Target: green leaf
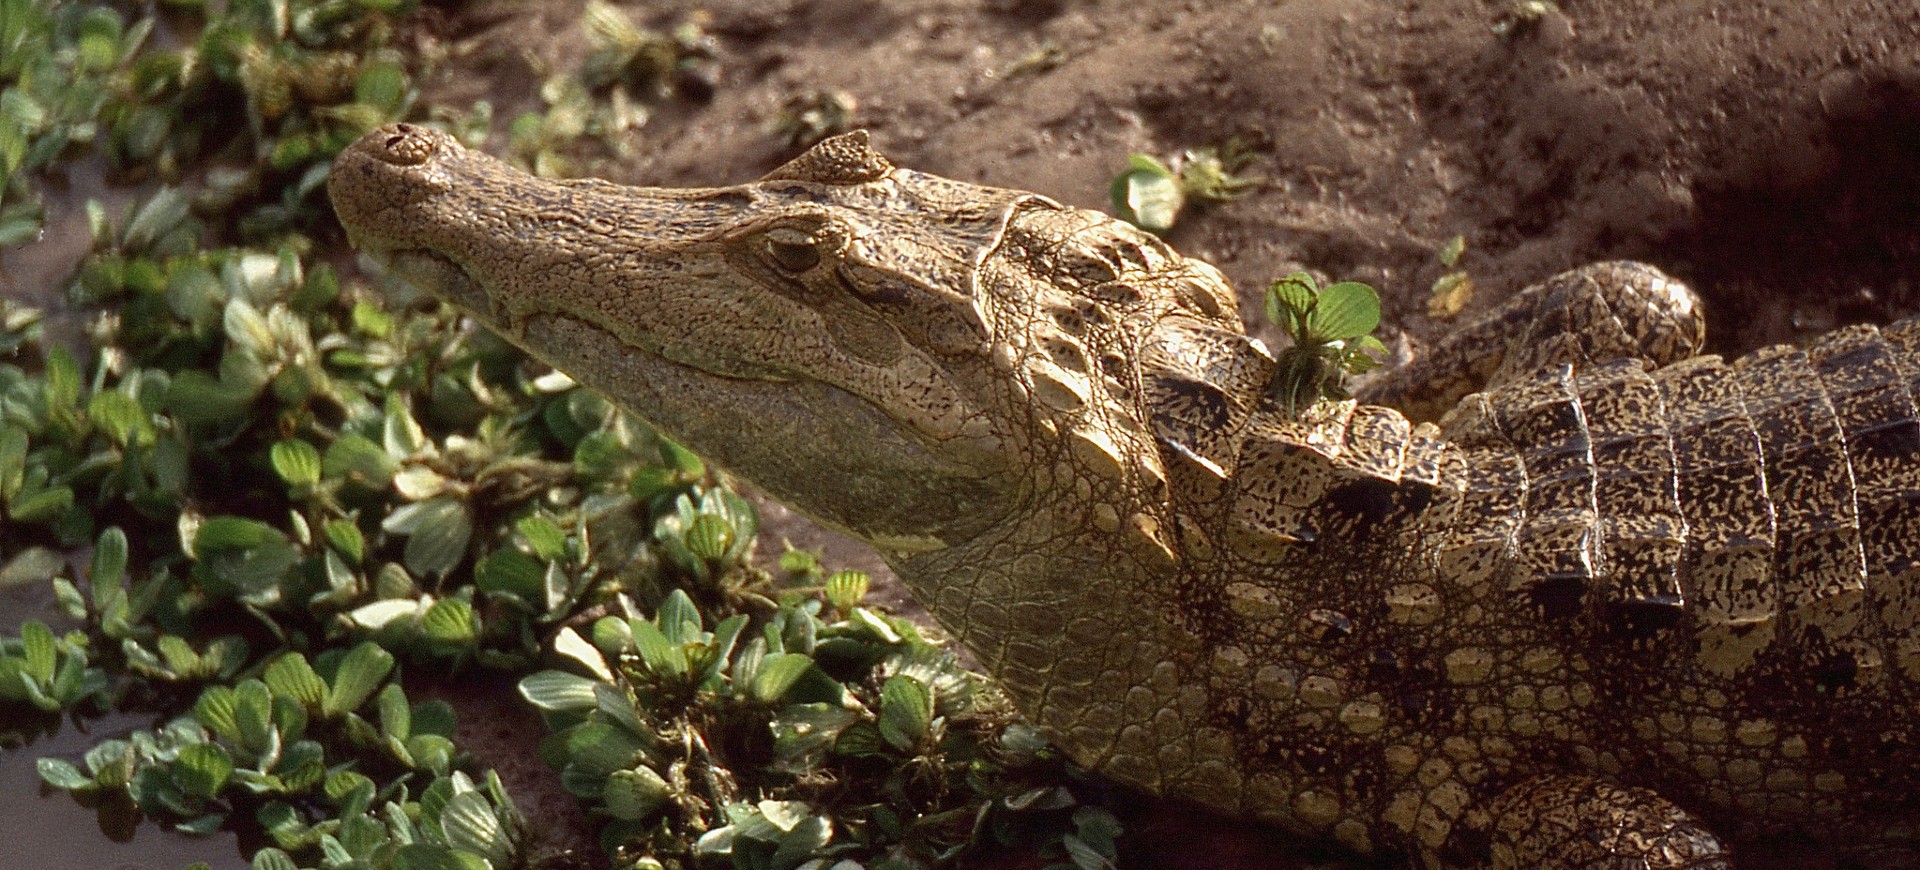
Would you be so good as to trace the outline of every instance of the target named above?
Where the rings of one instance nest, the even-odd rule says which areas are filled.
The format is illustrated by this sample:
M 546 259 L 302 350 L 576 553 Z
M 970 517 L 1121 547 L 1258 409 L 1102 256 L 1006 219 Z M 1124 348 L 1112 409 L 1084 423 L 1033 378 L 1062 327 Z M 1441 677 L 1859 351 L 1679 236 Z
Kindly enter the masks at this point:
M 394 666 L 394 657 L 380 646 L 369 641 L 364 641 L 352 649 L 343 659 L 322 708 L 323 714 L 328 718 L 335 718 L 357 709 L 366 701 L 386 678 Z
M 449 847 L 425 843 L 413 843 L 399 847 L 393 855 L 391 870 L 490 870 L 490 865 L 478 855 L 455 851 Z
M 256 754 L 269 756 L 275 754 L 280 745 L 279 735 L 272 723 L 272 702 L 271 695 L 265 684 L 258 680 L 251 679 L 241 682 L 236 688 L 234 696 L 233 720 L 240 736 L 239 745 Z
M 407 754 L 413 758 L 414 769 L 430 771 L 438 775 L 446 775 L 454 757 L 455 747 L 451 740 L 438 734 L 416 734 L 406 740 L 404 744 Z
M 408 87 L 406 74 L 399 64 L 376 62 L 368 65 L 360 74 L 355 86 L 355 101 L 376 107 L 390 115 L 397 114 L 402 107 Z
M 398 621 L 415 617 L 420 612 L 420 601 L 412 598 L 395 598 L 376 601 L 356 608 L 348 613 L 348 618 L 355 624 L 369 631 L 380 631 L 390 624 Z
M 143 252 L 162 236 L 187 219 L 190 201 L 185 191 L 174 187 L 163 187 L 150 198 L 141 204 L 127 224 L 123 238 L 123 249 L 132 252 Z
M 807 859 L 826 847 L 832 837 L 832 828 L 828 819 L 822 816 L 810 815 L 793 824 L 786 834 L 779 839 L 775 852 L 769 862 L 770 866 L 781 868 L 797 867 Z
M 282 592 L 282 582 L 300 561 L 301 553 L 282 532 L 258 521 L 234 517 L 212 517 L 203 521 L 194 535 L 195 577 L 207 584 L 209 592 L 217 596 L 237 598 L 243 603 L 266 607 L 279 603 Z
M 1377 328 L 1381 315 L 1380 301 L 1374 290 L 1367 285 L 1356 282 L 1341 282 L 1330 285 L 1321 291 L 1316 303 L 1307 316 L 1306 331 L 1309 337 L 1323 341 L 1343 341 L 1363 336 Z
M 102 742 L 91 749 L 85 755 L 86 766 L 93 774 L 93 780 L 100 787 L 111 789 L 126 786 L 133 775 L 138 756 L 132 744 L 123 740 L 111 739 Z
M 125 533 L 116 525 L 105 530 L 99 535 L 91 561 L 89 578 L 94 587 L 95 602 L 101 601 L 103 587 L 117 588 L 125 576 L 128 557 L 128 542 Z
M 118 446 L 149 445 L 155 437 L 156 431 L 148 414 L 133 396 L 118 390 L 109 390 L 95 393 L 88 400 L 88 418 Z
M 285 852 L 275 847 L 267 847 L 255 853 L 251 862 L 252 870 L 301 870 L 296 862 Z
M 269 360 L 275 357 L 275 337 L 266 317 L 244 298 L 236 297 L 229 299 L 223 315 L 223 327 L 225 335 L 242 351 L 256 360 Z
M 432 444 L 413 415 L 406 401 L 404 392 L 389 393 L 385 408 L 382 444 L 388 456 L 396 460 L 408 458 L 431 449 Z
M 182 422 L 190 425 L 217 426 L 229 424 L 243 417 L 259 392 L 262 385 L 223 380 L 200 369 L 188 369 L 171 379 L 164 406 Z
M 411 716 L 412 712 L 404 691 L 398 683 L 390 683 L 378 694 L 377 705 L 382 734 L 405 741 L 411 735 Z
M 370 490 L 381 491 L 388 487 L 399 464 L 383 450 L 380 445 L 367 438 L 354 434 L 346 434 L 329 444 L 324 454 L 322 463 L 323 475 L 329 479 L 343 479 Z
M 613 772 L 631 767 L 641 759 L 646 746 L 641 738 L 625 729 L 599 721 L 589 721 L 568 732 L 565 741 L 568 767 L 593 779 L 605 778 Z
M 824 585 L 824 593 L 830 604 L 842 613 L 850 611 L 866 596 L 870 583 L 870 578 L 867 572 L 855 570 L 841 570 L 828 577 Z
M 718 562 L 726 556 L 734 541 L 735 531 L 731 523 L 721 516 L 703 513 L 695 517 L 684 534 L 684 544 L 693 554 L 709 562 Z
M 516 522 L 516 529 L 525 539 L 537 558 L 551 561 L 561 559 L 566 553 L 566 538 L 560 527 L 547 518 L 538 516 L 527 516 Z
M 533 557 L 509 546 L 490 553 L 474 565 L 474 583 L 482 592 L 513 595 L 531 604 L 543 601 L 543 566 Z
M 690 478 L 697 478 L 705 475 L 705 464 L 696 453 L 662 435 L 657 440 L 658 449 L 663 462 L 680 474 Z
M 238 723 L 238 693 L 234 688 L 223 685 L 215 685 L 203 690 L 194 707 L 193 717 L 220 738 L 234 744 L 243 743 Z
M 56 758 L 39 758 L 36 762 L 37 770 L 42 780 L 52 787 L 72 791 L 87 791 L 96 787 L 95 781 L 72 763 Z
M 1267 316 L 1269 321 L 1280 327 L 1298 342 L 1305 342 L 1304 325 L 1306 315 L 1314 307 L 1318 292 L 1311 276 L 1304 272 L 1295 272 L 1269 285 L 1266 301 Z
M 56 345 L 48 352 L 45 369 L 47 402 L 51 410 L 62 411 L 77 409 L 82 386 L 78 363 L 66 348 Z
M 615 678 L 600 650 L 586 640 L 571 626 L 561 628 L 551 643 L 552 650 L 556 653 L 580 663 L 599 679 L 610 684 Z
M 780 709 L 770 724 L 774 737 L 775 767 L 780 770 L 801 771 L 811 769 L 819 757 L 831 747 L 842 732 L 860 719 L 860 713 L 832 703 L 815 702 L 803 704 L 790 704 Z
M 25 665 L 23 674 L 44 686 L 50 684 L 54 677 L 57 660 L 57 650 L 54 636 L 46 624 L 37 620 L 25 620 L 20 627 L 22 648 Z
M 230 516 L 213 516 L 202 520 L 194 537 L 193 550 L 200 559 L 213 552 L 232 551 L 244 551 L 275 543 L 285 543 L 287 539 L 280 531 L 264 523 L 247 518 Z
M 357 564 L 365 559 L 365 539 L 357 524 L 353 520 L 345 518 L 331 518 L 323 523 L 323 531 L 332 547 L 351 563 Z
M 1467 243 L 1463 235 L 1456 235 L 1447 241 L 1437 253 L 1439 261 L 1443 266 L 1450 269 L 1454 267 L 1466 250 Z
M 86 599 L 72 581 L 64 577 L 53 577 L 51 583 L 55 601 L 62 612 L 77 621 L 87 619 L 89 610 Z M 95 608 L 96 612 L 104 613 L 122 603 L 124 599 L 124 592 L 119 586 L 101 587 L 101 595 L 104 600 Z M 103 630 L 109 636 L 116 636 L 111 630 L 105 630 L 107 621 L 113 617 L 101 618 Z M 0 586 L 8 585 L 0 579 Z
M 753 700 L 763 703 L 773 703 L 783 697 L 813 663 L 810 657 L 797 653 L 770 653 L 763 659 L 754 677 L 751 693 Z
M 930 734 L 934 709 L 932 693 L 926 686 L 916 679 L 902 675 L 895 675 L 887 680 L 882 689 L 882 707 L 878 723 L 881 734 L 895 748 L 902 751 L 912 751 Z
M 671 793 L 668 783 L 650 767 L 640 766 L 635 768 L 618 770 L 609 775 L 601 798 L 607 813 L 617 819 L 639 821 L 650 817 L 664 804 Z
M 276 658 L 265 670 L 263 680 L 276 696 L 294 699 L 310 712 L 318 712 L 323 709 L 328 691 L 326 683 L 317 673 L 303 654 L 294 651 Z
M 457 720 L 453 708 L 444 701 L 431 700 L 415 704 L 412 708 L 411 714 L 412 732 L 415 736 L 427 734 L 451 737 L 455 731 Z
M 466 791 L 453 796 L 440 815 L 440 825 L 449 846 L 485 857 L 497 866 L 506 866 L 513 852 L 513 846 L 506 831 L 485 795 L 477 791 Z
M 285 802 L 275 801 L 262 806 L 256 813 L 256 819 L 274 840 L 283 847 L 296 850 L 304 848 L 315 839 L 313 829 L 305 823 L 298 811 Z
M 683 647 L 673 642 L 650 622 L 635 620 L 631 624 L 635 645 L 643 663 L 650 672 L 662 678 L 673 679 L 684 677 L 688 672 L 690 666 Z
M 469 646 L 475 643 L 480 633 L 480 624 L 478 616 L 467 601 L 457 598 L 446 598 L 435 602 L 428 610 L 422 621 L 423 630 L 430 639 L 439 643 L 458 646 Z
M 407 507 L 417 507 L 414 530 L 409 535 L 404 554 L 404 563 L 415 576 L 444 576 L 457 566 L 464 555 L 473 530 L 473 520 L 465 502 L 450 496 L 441 496 Z M 401 514 L 397 510 L 389 522 Z
M 202 679 L 210 674 L 202 673 L 203 666 L 201 657 L 186 640 L 174 635 L 162 635 L 154 642 L 168 670 L 185 679 Z
M 227 635 L 216 639 L 210 643 L 200 657 L 207 679 L 229 677 L 246 663 L 249 653 L 248 645 L 242 637 L 235 635 Z
M 541 709 L 551 711 L 584 711 L 593 709 L 597 703 L 594 689 L 595 680 L 562 671 L 546 670 L 524 677 L 519 684 L 519 691 L 528 702 Z
M 24 523 L 46 523 L 58 519 L 75 505 L 75 495 L 71 488 L 66 486 L 58 486 L 45 489 L 16 498 L 8 504 L 8 513 L 14 520 Z
M 630 621 L 617 616 L 605 616 L 596 621 L 592 629 L 592 643 L 605 656 L 616 659 L 634 646 L 633 636 Z
M 873 635 L 882 642 L 888 644 L 898 644 L 903 639 L 899 632 L 883 617 L 864 607 L 856 607 L 849 614 L 849 623 Z
M 684 590 L 675 588 L 663 601 L 653 621 L 667 640 L 676 646 L 696 639 L 701 631 L 703 620 L 697 608 Z
M 1184 204 L 1185 197 L 1178 180 L 1168 168 L 1147 155 L 1135 154 L 1130 157 L 1130 168 L 1116 176 L 1110 187 L 1110 197 L 1116 212 L 1122 219 L 1153 232 L 1164 232 L 1171 228 Z
M 228 752 L 217 744 L 209 743 L 197 743 L 181 748 L 174 766 L 174 777 L 185 792 L 203 798 L 213 798 L 224 786 L 234 771 L 234 763 Z
M 270 450 L 270 459 L 273 469 L 289 484 L 295 486 L 313 486 L 319 482 L 322 469 L 321 455 L 317 449 L 304 440 L 290 439 L 275 443 Z
M 789 549 L 779 557 L 778 563 L 781 570 L 791 574 L 802 576 L 812 576 L 821 572 L 820 559 L 819 555 L 811 551 L 798 549 Z
M 226 821 L 226 814 L 219 812 L 210 812 L 184 822 L 177 823 L 172 827 L 179 832 L 194 835 L 204 835 L 211 834 L 221 829 Z M 204 868 L 208 866 L 202 861 L 199 866 Z
M 22 428 L 11 425 L 0 429 L 0 504 L 10 502 L 20 491 L 24 483 L 26 459 L 29 448 L 29 438 Z

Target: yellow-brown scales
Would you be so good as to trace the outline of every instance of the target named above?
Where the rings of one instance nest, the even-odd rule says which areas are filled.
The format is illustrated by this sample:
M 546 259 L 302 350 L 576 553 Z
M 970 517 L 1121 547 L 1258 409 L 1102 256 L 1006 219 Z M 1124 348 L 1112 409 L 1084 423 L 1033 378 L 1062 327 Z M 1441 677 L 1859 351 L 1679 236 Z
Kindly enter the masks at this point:
M 1920 662 L 1920 437 L 1911 386 L 1920 375 L 1920 324 L 1843 330 L 1805 349 L 1768 350 L 1733 363 L 1697 356 L 1703 330 L 1691 293 L 1647 266 L 1610 262 L 1553 278 L 1374 385 L 1370 395 L 1437 424 L 1356 402 L 1324 403 L 1293 420 L 1265 400 L 1274 361 L 1244 333 L 1220 274 L 1128 226 L 1036 196 L 895 169 L 857 134 L 830 140 L 759 181 L 721 189 L 670 191 L 532 179 L 429 130 L 390 126 L 344 152 L 329 187 L 342 221 L 359 243 L 525 347 L 781 498 L 876 544 L 930 609 L 1077 760 L 1125 782 L 1373 850 L 1409 851 L 1431 864 L 1574 867 L 1625 857 L 1652 866 L 1722 867 L 1720 832 L 1806 831 L 1881 863 L 1913 857 L 1920 802 L 1920 747 L 1911 727 Z

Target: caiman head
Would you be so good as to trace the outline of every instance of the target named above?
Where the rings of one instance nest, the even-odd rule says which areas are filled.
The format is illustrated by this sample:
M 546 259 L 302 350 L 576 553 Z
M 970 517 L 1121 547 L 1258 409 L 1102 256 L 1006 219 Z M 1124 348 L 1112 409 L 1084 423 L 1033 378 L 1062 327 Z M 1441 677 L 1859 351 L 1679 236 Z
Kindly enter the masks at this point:
M 894 167 L 857 132 L 829 139 L 757 181 L 718 189 L 660 189 L 537 179 L 426 127 L 394 124 L 372 132 L 339 155 L 328 188 L 339 217 L 356 244 L 537 356 L 616 400 L 679 440 L 794 506 L 896 554 L 932 551 L 964 541 L 1064 497 L 1082 506 L 1078 521 L 1123 531 L 1167 551 L 1164 473 L 1144 398 L 1154 369 L 1205 368 L 1207 342 L 1169 339 L 1176 333 L 1241 334 L 1230 289 L 1212 268 L 1180 257 L 1147 233 L 1034 194 L 963 183 Z

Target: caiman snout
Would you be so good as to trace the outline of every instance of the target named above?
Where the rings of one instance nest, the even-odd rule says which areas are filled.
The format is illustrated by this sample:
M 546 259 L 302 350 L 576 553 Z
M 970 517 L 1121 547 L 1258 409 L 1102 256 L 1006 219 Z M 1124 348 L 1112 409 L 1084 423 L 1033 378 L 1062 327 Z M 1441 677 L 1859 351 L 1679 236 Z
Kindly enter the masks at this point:
M 400 166 L 414 166 L 426 163 L 437 150 L 454 141 L 451 136 L 443 132 L 407 124 L 386 125 L 375 132 L 381 135 L 374 137 L 364 137 L 348 149 L 368 152 L 374 158 Z
M 451 175 L 442 162 L 464 158 L 468 153 L 449 133 L 411 124 L 386 125 L 352 143 L 336 157 L 327 188 L 336 212 L 356 245 L 377 253 L 408 246 L 404 242 L 415 239 L 419 221 L 411 207 L 448 189 Z

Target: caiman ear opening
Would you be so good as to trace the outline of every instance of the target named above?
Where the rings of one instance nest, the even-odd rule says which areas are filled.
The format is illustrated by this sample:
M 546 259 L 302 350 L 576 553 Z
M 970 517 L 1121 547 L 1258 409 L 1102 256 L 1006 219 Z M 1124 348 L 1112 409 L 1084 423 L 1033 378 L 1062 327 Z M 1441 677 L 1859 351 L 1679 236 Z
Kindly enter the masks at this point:
M 853 184 L 877 181 L 893 170 L 893 164 L 870 145 L 868 131 L 855 130 L 826 139 L 764 176 L 762 180 L 797 180 L 828 184 Z

